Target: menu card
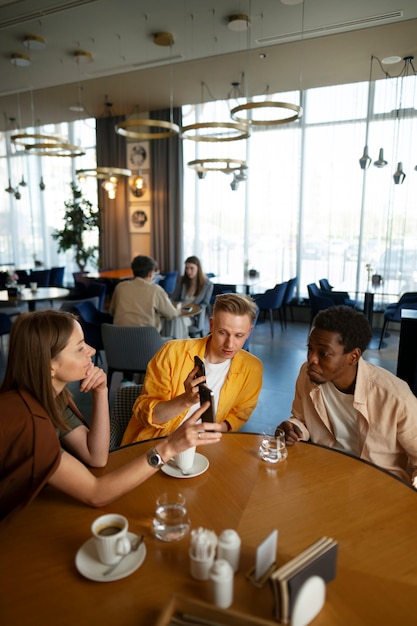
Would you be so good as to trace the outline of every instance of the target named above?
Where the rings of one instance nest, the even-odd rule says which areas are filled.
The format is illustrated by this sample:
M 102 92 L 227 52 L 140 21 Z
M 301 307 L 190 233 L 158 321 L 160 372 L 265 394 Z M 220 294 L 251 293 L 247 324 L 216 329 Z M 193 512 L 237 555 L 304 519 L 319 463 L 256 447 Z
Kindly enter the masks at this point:
M 275 600 L 275 604 L 276 618 L 283 623 L 286 624 L 290 622 L 293 608 L 298 592 L 300 588 L 306 580 L 313 576 L 317 576 L 323 579 L 327 583 L 334 579 L 336 575 L 337 549 L 338 545 L 336 541 L 326 537 L 322 537 L 290 561 L 274 571 L 271 575 L 270 580 Z

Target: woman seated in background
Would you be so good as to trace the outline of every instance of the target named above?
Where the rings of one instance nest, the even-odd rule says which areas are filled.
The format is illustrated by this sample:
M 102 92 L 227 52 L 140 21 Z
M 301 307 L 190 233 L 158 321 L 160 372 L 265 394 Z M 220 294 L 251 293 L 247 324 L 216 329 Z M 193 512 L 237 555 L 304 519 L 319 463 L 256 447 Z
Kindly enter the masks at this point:
M 98 477 L 94 476 L 86 466 L 103 467 L 107 464 L 109 445 L 109 422 L 108 393 L 105 372 L 90 361 L 96 350 L 85 343 L 81 326 L 72 314 L 62 311 L 50 310 L 21 314 L 13 324 L 10 335 L 8 360 L 4 380 L 0 389 L 0 525 L 33 500 L 46 483 L 91 506 L 102 507 L 139 485 L 176 454 L 192 446 L 214 443 L 221 438 L 217 424 L 197 424 L 198 419 L 207 407 L 208 403 L 198 410 L 177 430 L 168 437 L 157 442 L 152 450 L 111 473 Z M 93 393 L 91 423 L 89 428 L 84 422 L 66 386 L 80 380 L 80 391 Z M 205 433 L 207 426 L 212 432 Z
M 188 303 L 192 303 L 198 305 L 203 309 L 199 316 L 184 319 L 189 321 L 189 336 L 194 336 L 200 332 L 202 328 L 200 324 L 200 315 L 205 316 L 212 294 L 214 285 L 204 273 L 199 258 L 195 256 L 190 256 L 185 261 L 185 270 L 184 275 L 180 277 L 174 291 L 171 295 L 171 299 L 175 302 Z

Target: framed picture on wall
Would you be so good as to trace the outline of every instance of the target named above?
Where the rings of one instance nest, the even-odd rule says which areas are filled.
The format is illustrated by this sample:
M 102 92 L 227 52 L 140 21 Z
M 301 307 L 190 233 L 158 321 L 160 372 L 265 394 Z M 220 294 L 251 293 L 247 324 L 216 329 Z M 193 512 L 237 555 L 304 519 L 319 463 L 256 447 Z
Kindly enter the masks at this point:
M 127 167 L 133 171 L 144 169 L 149 169 L 150 165 L 149 142 L 143 141 L 144 142 L 128 143 L 127 146 Z
M 144 233 L 150 233 L 151 225 L 151 211 L 149 203 L 132 203 L 129 208 L 129 232 L 139 234 Z
M 129 179 L 130 194 L 130 198 L 138 200 L 145 201 L 149 202 L 151 197 L 150 180 L 150 176 L 149 172 L 142 172 L 136 176 L 142 179 L 141 185 L 135 185 L 136 173 Z

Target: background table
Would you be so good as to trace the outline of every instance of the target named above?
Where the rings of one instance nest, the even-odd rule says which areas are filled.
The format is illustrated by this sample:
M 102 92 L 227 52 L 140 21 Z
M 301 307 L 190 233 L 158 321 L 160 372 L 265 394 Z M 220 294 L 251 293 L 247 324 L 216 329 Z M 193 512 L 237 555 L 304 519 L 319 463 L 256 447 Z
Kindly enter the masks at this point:
M 36 302 L 60 299 L 64 299 L 69 295 L 70 291 L 64 288 L 50 287 L 46 287 L 45 288 L 39 287 L 34 293 L 28 288 L 22 289 L 19 296 L 9 298 L 7 290 L 0 291 L 0 300 L 9 302 L 17 305 L 20 302 L 27 302 L 29 310 L 31 311 L 35 310 L 35 306 Z
M 186 498 L 192 526 L 212 528 L 218 534 L 226 528 L 235 528 L 242 538 L 241 569 L 235 576 L 235 594 L 232 608 L 272 620 L 273 600 L 269 585 L 259 590 L 245 578 L 245 573 L 254 563 L 255 547 L 275 528 L 279 529 L 278 564 L 283 564 L 321 536 L 330 536 L 339 542 L 337 578 L 327 586 L 327 602 L 312 626 L 407 626 L 416 623 L 417 547 L 417 492 L 381 470 L 341 453 L 303 443 L 290 448 L 288 460 L 272 468 L 257 458 L 260 435 L 225 434 L 219 444 L 199 449 L 210 461 L 208 472 L 192 479 L 176 479 L 159 472 L 135 490 L 103 509 L 91 509 L 48 487 L 12 524 L 0 531 L 0 552 L 2 559 L 0 578 L 1 626 L 51 623 L 55 625 L 151 626 L 165 603 L 173 592 L 209 601 L 209 584 L 191 579 L 189 572 L 189 536 L 177 543 L 166 544 L 153 538 L 150 529 L 157 495 L 166 490 L 181 490 Z M 131 531 L 144 534 L 147 554 L 142 566 L 127 578 L 109 583 L 91 582 L 76 571 L 74 561 L 77 550 L 89 538 L 91 521 L 104 512 L 117 512 L 128 516 Z M 145 441 L 111 453 L 106 470 L 96 470 L 97 475 L 117 467 L 147 450 L 153 443 Z

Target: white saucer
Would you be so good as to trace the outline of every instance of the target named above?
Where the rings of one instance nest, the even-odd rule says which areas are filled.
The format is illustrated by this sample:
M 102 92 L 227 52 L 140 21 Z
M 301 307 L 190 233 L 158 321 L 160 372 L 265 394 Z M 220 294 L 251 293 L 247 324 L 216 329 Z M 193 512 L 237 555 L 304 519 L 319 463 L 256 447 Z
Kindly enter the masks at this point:
M 83 546 L 78 550 L 75 561 L 75 564 L 79 572 L 88 579 L 99 582 L 108 582 L 118 580 L 126 577 L 132 573 L 140 567 L 144 560 L 146 555 L 146 548 L 143 542 L 137 551 L 132 552 L 125 557 L 112 574 L 104 576 L 104 572 L 111 566 L 102 563 L 98 560 L 94 538 L 92 537 L 83 544 Z M 133 533 L 128 531 L 128 536 L 131 541 L 137 536 Z
M 209 462 L 207 458 L 201 454 L 197 453 L 195 455 L 194 461 L 191 472 L 184 475 L 181 470 L 176 466 L 174 461 L 171 461 L 166 464 L 162 466 L 161 470 L 166 474 L 173 477 L 178 478 L 190 478 L 198 476 L 205 472 L 209 466 Z

